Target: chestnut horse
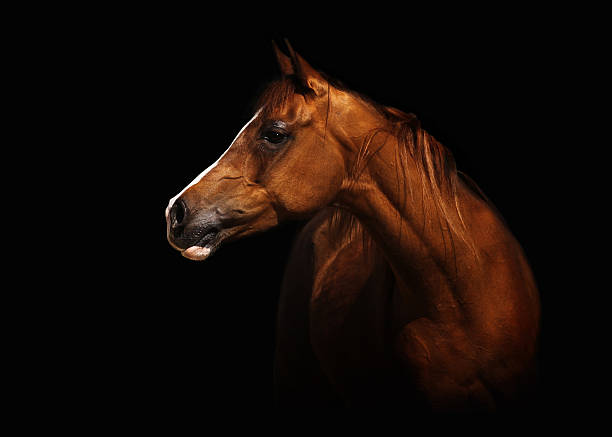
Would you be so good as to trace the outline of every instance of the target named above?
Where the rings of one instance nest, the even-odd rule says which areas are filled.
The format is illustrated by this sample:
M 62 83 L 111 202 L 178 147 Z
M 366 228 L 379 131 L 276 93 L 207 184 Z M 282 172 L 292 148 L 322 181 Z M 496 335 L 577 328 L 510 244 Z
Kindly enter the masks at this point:
M 456 170 L 452 154 L 421 127 L 415 116 L 371 101 L 314 69 L 287 44 L 288 55 L 274 46 L 283 78 L 272 83 L 261 96 L 255 113 L 220 158 L 170 201 L 166 210 L 168 240 L 186 259 L 203 260 L 211 256 L 221 245 L 272 228 L 284 220 L 309 219 L 295 243 L 286 269 L 279 306 L 275 368 L 275 401 L 281 407 L 318 408 L 337 405 L 354 409 L 382 406 L 419 406 L 432 411 L 492 411 L 515 405 L 533 384 L 539 330 L 540 306 L 537 288 L 523 250 L 493 206 L 472 181 Z

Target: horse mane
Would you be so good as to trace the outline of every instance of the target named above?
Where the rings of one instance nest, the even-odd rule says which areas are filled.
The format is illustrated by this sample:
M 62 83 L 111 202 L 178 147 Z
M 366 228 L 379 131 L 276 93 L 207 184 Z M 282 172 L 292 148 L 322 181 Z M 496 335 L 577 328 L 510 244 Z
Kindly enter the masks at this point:
M 331 85 L 360 99 L 369 105 L 387 121 L 386 126 L 377 127 L 368 133 L 365 137 L 350 175 L 352 181 L 356 181 L 368 162 L 381 147 L 373 147 L 375 137 L 380 134 L 389 135 L 397 141 L 398 145 L 395 160 L 395 166 L 398 182 L 398 196 L 403 203 L 400 210 L 414 194 L 413 190 L 420 188 L 424 217 L 438 216 L 442 238 L 445 238 L 444 228 L 448 229 L 450 249 L 454 252 L 453 233 L 461 240 L 477 255 L 474 244 L 468 232 L 462 216 L 457 193 L 459 178 L 466 182 L 467 186 L 487 203 L 491 203 L 471 179 L 457 170 L 452 152 L 440 143 L 423 128 L 415 115 L 375 102 L 368 97 L 345 87 L 341 82 L 323 75 Z M 301 92 L 293 77 L 289 76 L 270 83 L 260 95 L 256 102 L 256 106 L 264 117 L 269 116 L 275 109 L 285 106 L 296 92 Z M 371 247 L 372 241 L 368 233 L 364 231 L 358 219 L 348 211 L 336 207 L 330 223 L 330 236 L 338 238 L 338 244 L 342 239 L 350 241 L 360 237 L 366 250 Z M 416 170 L 421 182 L 420 187 L 412 187 L 407 184 L 407 171 L 409 167 Z

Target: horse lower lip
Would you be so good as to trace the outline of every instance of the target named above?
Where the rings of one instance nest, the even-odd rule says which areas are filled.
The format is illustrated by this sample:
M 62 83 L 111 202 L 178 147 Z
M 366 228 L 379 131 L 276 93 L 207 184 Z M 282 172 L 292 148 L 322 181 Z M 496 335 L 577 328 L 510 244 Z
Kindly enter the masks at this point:
M 214 241 L 217 236 L 219 232 L 217 230 L 209 232 L 196 243 L 190 247 L 182 251 L 182 255 L 187 258 L 193 260 L 197 261 L 201 261 L 207 259 L 215 249 Z
M 210 254 L 212 250 L 207 247 L 193 246 L 182 252 L 183 256 L 189 259 L 197 261 L 201 261 L 207 259 Z

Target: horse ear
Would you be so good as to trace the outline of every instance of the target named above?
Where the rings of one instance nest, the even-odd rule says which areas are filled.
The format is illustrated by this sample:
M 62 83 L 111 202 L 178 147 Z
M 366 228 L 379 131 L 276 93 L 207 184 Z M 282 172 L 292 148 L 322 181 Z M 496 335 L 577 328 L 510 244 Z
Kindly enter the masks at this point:
M 329 85 L 327 81 L 317 70 L 312 67 L 296 52 L 295 52 L 287 39 L 285 39 L 285 43 L 289 51 L 293 73 L 302 87 L 313 92 L 316 96 L 320 97 L 327 93 Z
M 275 41 L 272 41 L 273 46 L 276 56 L 279 67 L 283 76 L 293 75 L 295 72 L 293 67 L 293 63 L 291 58 L 283 53 L 279 48 Z

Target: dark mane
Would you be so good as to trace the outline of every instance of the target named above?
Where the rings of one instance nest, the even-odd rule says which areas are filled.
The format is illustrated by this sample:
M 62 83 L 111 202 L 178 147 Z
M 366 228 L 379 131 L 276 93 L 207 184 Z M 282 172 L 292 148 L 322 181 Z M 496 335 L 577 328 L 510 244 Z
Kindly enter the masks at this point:
M 391 107 L 385 106 L 373 101 L 368 97 L 346 88 L 341 82 L 326 77 L 334 87 L 350 94 L 366 103 L 387 121 L 386 125 L 372 130 L 365 138 L 350 175 L 352 180 L 356 181 L 368 162 L 381 149 L 373 147 L 375 137 L 380 134 L 394 138 L 398 144 L 395 162 L 398 181 L 403 181 L 398 186 L 398 195 L 403 202 L 410 201 L 414 194 L 414 189 L 420 189 L 424 205 L 419 205 L 428 216 L 435 212 L 440 221 L 441 232 L 445 227 L 449 230 L 450 246 L 454 246 L 453 235 L 457 236 L 475 252 L 473 243 L 468 234 L 461 212 L 457 195 L 457 187 L 460 174 L 457 170 L 453 154 L 422 128 L 416 116 Z M 261 110 L 264 117 L 268 117 L 274 110 L 287 104 L 295 93 L 300 92 L 293 77 L 289 76 L 270 83 L 257 99 L 256 108 Z M 369 238 L 363 231 L 358 220 L 347 211 L 337 209 L 332 219 L 330 235 L 336 235 L 340 238 L 363 238 L 365 247 L 370 246 Z M 421 182 L 420 187 L 408 187 L 406 175 L 409 168 L 416 171 Z M 467 186 L 488 202 L 488 200 L 471 180 L 467 177 Z

